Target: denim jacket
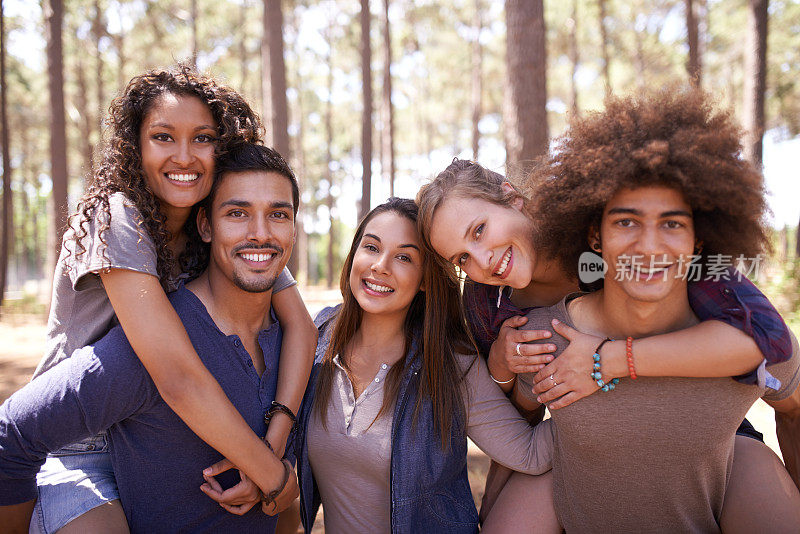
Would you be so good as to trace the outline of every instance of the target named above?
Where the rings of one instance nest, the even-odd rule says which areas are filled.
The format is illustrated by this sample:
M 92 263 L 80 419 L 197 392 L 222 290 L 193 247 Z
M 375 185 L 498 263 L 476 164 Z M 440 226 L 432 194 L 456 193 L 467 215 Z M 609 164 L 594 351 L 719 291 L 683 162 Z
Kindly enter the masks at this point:
M 421 358 L 409 354 L 399 390 L 393 416 L 390 478 L 391 494 L 391 530 L 393 534 L 410 533 L 473 533 L 478 531 L 478 516 L 467 477 L 467 441 L 465 421 L 454 421 L 451 430 L 449 450 L 443 452 L 439 432 L 434 429 L 432 405 L 428 402 L 422 402 L 416 421 L 412 425 L 420 378 Z M 322 310 L 315 321 L 320 331 L 316 360 L 299 416 L 298 432 L 296 441 L 297 467 L 300 489 L 301 518 L 306 532 L 311 531 L 321 500 L 311 469 L 308 455 L 307 430 L 313 404 L 313 395 L 321 359 L 330 340 L 329 324 L 338 311 L 338 307 Z

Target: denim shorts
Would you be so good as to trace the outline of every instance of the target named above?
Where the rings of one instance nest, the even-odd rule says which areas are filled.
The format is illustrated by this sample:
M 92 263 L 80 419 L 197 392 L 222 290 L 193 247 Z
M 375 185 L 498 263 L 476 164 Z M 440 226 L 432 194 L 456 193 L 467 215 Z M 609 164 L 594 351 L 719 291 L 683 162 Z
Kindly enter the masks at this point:
M 77 517 L 98 506 L 120 498 L 114 474 L 105 434 L 100 434 L 63 448 L 49 456 L 37 476 L 38 497 L 31 520 L 30 534 L 52 534 Z

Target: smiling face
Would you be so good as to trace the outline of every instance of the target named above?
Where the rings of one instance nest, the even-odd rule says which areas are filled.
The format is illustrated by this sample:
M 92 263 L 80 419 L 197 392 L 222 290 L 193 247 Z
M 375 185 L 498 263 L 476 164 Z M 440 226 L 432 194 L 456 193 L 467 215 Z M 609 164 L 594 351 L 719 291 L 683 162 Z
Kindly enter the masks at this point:
M 212 184 L 215 160 L 215 141 L 217 125 L 208 106 L 197 97 L 165 93 L 156 99 L 145 116 L 140 129 L 141 164 L 147 184 L 165 209 L 174 208 L 189 208 L 207 196 Z
M 221 177 L 211 205 L 210 220 L 202 210 L 198 218 L 200 233 L 204 241 L 211 244 L 209 274 L 221 273 L 237 287 L 245 291 L 255 293 L 269 290 L 291 255 L 294 238 L 294 222 L 292 189 L 289 179 L 276 172 L 252 171 L 226 173 Z
M 349 276 L 349 281 L 352 293 L 364 313 L 372 314 L 405 316 L 414 298 L 420 290 L 423 275 L 419 236 L 415 223 L 393 211 L 376 214 L 367 224 L 355 251 Z
M 628 297 L 638 301 L 655 302 L 686 292 L 685 271 L 697 244 L 695 234 L 691 208 L 680 191 L 662 186 L 652 186 L 633 189 L 623 189 L 616 193 L 606 205 L 602 217 L 600 232 L 600 242 L 603 258 L 610 267 L 604 282 L 607 289 L 614 287 L 621 289 Z M 590 245 L 596 244 L 596 239 L 590 238 Z
M 451 195 L 436 209 L 431 227 L 430 242 L 435 251 L 444 258 L 459 267 L 474 281 L 490 285 L 509 286 L 518 289 L 526 288 L 532 281 L 536 264 L 536 256 L 532 241 L 532 224 L 522 210 L 523 201 L 520 197 L 508 206 L 504 206 L 482 199 Z

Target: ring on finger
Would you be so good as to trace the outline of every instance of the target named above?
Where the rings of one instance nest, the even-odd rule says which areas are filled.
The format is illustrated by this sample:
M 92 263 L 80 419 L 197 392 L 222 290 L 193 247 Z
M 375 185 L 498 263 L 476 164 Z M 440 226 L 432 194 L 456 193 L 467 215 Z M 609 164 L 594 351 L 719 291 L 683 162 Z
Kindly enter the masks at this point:
M 558 383 L 555 379 L 553 374 L 552 373 L 549 377 L 549 378 L 553 383 L 554 386 L 557 386 L 558 384 Z
M 516 351 L 517 355 L 522 356 L 520 349 L 521 343 L 517 343 L 516 346 Z

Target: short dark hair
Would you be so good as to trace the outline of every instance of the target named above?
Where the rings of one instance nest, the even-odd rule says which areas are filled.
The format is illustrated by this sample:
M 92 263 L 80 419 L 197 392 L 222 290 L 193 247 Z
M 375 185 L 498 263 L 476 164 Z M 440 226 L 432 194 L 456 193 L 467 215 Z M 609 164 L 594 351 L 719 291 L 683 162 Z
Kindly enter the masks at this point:
M 272 148 L 253 143 L 240 143 L 225 154 L 217 161 L 214 179 L 211 190 L 207 198 L 203 201 L 202 205 L 208 216 L 218 187 L 225 174 L 250 171 L 273 172 L 281 175 L 288 179 L 292 187 L 293 211 L 296 217 L 299 206 L 299 187 L 295 174 L 282 156 Z

